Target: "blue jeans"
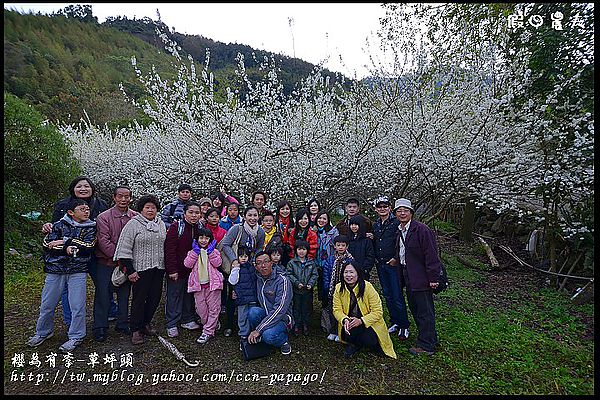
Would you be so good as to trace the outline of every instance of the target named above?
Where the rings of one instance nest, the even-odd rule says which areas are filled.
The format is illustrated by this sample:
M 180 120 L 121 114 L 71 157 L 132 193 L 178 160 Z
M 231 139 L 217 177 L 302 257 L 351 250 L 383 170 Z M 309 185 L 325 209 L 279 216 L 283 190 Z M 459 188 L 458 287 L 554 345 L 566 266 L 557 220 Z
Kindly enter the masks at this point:
M 409 323 L 406 305 L 402 288 L 399 283 L 397 267 L 393 267 L 388 265 L 378 264 L 377 267 L 377 272 L 383 293 L 390 316 L 390 325 L 397 324 L 402 329 L 409 328 Z
M 36 327 L 36 334 L 43 337 L 50 335 L 54 329 L 54 312 L 63 292 L 64 288 L 68 287 L 72 319 L 69 327 L 68 334 L 68 339 L 81 339 L 85 337 L 86 333 L 86 282 L 87 274 L 83 272 L 62 275 L 50 273 L 46 274 L 45 283 L 43 288 L 40 308 L 40 312 Z
M 286 325 L 283 321 L 279 321 L 276 325 L 262 332 L 262 341 L 272 346 L 279 348 L 288 341 L 288 337 Z M 257 327 L 266 316 L 266 312 L 260 307 L 251 307 L 248 312 L 248 319 L 250 323 L 251 331 Z

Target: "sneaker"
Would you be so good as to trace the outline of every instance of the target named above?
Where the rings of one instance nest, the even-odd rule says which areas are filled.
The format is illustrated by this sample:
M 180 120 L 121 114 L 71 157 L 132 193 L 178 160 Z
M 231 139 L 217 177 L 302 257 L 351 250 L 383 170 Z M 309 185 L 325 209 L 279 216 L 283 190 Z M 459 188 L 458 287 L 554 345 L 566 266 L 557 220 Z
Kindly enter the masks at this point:
M 401 340 L 407 340 L 409 336 L 409 332 L 410 333 L 408 328 L 403 328 L 405 329 L 400 328 L 402 329 L 399 329 L 398 338 Z
M 69 339 L 69 340 L 62 344 L 59 348 L 62 352 L 70 352 L 74 350 L 77 346 L 83 342 L 83 339 Z
M 393 324 L 388 330 L 389 334 L 394 333 L 399 330 L 399 328 L 397 324 Z
M 174 338 L 179 336 L 179 332 L 177 327 L 173 327 L 171 328 L 167 328 L 167 336 L 171 338 Z
M 44 337 L 40 336 L 36 334 L 29 339 L 27 343 L 28 347 L 36 347 L 40 345 L 46 340 L 52 337 L 53 336 L 53 332 L 48 335 Z
M 337 335 L 335 335 L 334 340 L 334 342 L 340 342 L 341 340 L 339 336 Z
M 335 340 L 337 336 L 338 335 L 333 334 L 329 334 L 327 337 L 327 339 L 331 341 L 335 341 Z
M 414 347 L 409 349 L 409 352 L 414 355 L 418 355 L 425 354 L 429 356 L 433 355 L 435 353 L 431 351 L 427 351 L 419 347 Z
M 285 342 L 281 347 L 281 353 L 284 355 L 289 355 L 291 352 L 292 351 L 291 346 L 289 343 L 290 342 Z
M 224 335 L 225 337 L 229 337 L 231 336 L 233 332 L 232 329 L 228 328 L 226 330 L 225 328 Z
M 193 321 L 183 324 L 181 324 L 181 327 L 190 330 L 196 330 L 200 328 L 200 326 L 197 322 Z
M 211 336 L 208 335 L 204 333 L 202 333 L 200 337 L 195 341 L 200 344 L 204 344 L 208 342 L 211 337 Z
M 109 316 L 108 319 L 109 322 L 112 322 L 117 320 L 117 316 Z

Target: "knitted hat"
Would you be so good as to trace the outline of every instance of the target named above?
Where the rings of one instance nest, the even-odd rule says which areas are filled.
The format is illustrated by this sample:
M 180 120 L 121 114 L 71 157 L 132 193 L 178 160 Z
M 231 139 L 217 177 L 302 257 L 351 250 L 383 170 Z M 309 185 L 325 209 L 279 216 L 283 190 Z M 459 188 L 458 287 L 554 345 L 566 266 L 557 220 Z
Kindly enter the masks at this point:
M 202 205 L 205 203 L 209 203 L 212 207 L 212 202 L 210 198 L 206 197 L 201 198 L 198 202 L 201 206 Z
M 192 192 L 192 187 L 188 184 L 187 184 L 183 183 L 185 184 L 180 184 L 178 188 L 178 192 L 180 192 L 184 190 L 190 190 L 188 191 Z

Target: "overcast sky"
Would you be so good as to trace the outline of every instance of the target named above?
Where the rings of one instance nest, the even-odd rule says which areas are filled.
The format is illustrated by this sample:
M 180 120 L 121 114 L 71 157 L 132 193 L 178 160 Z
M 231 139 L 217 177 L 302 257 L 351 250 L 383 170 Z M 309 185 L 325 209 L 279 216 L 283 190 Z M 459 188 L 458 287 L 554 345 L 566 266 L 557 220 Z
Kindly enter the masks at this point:
M 51 13 L 70 4 L 92 4 L 93 13 L 101 23 L 109 16 L 125 16 L 140 19 L 146 16 L 156 21 L 158 8 L 162 21 L 168 26 L 183 34 L 197 34 L 220 42 L 246 44 L 254 48 L 299 58 L 315 64 L 325 61 L 323 65 L 330 70 L 340 72 L 347 76 L 361 78 L 368 74 L 364 65 L 368 63 L 365 41 L 367 37 L 375 38 L 379 23 L 379 18 L 385 15 L 379 3 L 219 3 L 215 4 L 163 3 L 4 3 L 4 8 L 25 12 L 29 10 Z M 345 65 L 340 62 L 340 54 Z

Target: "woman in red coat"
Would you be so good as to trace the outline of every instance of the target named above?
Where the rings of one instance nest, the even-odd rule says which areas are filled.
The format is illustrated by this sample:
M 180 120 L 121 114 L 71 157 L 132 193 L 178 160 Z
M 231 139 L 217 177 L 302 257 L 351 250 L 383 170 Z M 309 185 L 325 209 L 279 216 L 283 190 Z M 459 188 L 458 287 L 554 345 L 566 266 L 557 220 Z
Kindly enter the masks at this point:
M 290 248 L 289 254 L 290 258 L 293 258 L 295 253 L 295 242 L 299 239 L 307 241 L 310 247 L 308 254 L 308 259 L 314 259 L 318 248 L 318 240 L 316 232 L 310 229 L 310 215 L 308 209 L 301 209 L 296 213 L 295 226 L 290 232 L 290 236 L 289 241 L 291 249 Z

